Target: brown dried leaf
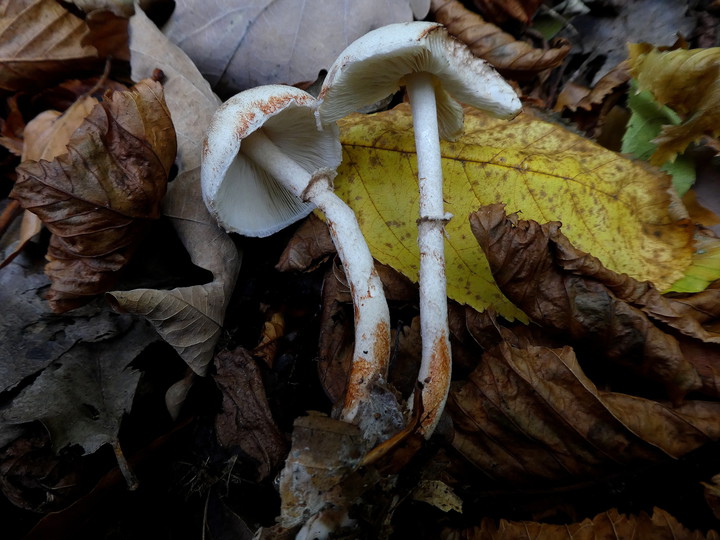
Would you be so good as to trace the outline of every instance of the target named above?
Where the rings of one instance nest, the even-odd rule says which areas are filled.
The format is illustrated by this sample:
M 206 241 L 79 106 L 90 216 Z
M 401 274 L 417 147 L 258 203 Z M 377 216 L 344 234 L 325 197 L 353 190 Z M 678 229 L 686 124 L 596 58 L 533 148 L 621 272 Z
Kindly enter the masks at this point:
M 719 538 L 718 534 L 712 530 L 705 534 L 699 531 L 689 531 L 671 515 L 659 508 L 653 508 L 652 517 L 643 512 L 634 516 L 627 516 L 614 509 L 578 523 L 563 525 L 550 524 L 535 522 L 513 522 L 501 519 L 498 523 L 489 518 L 484 518 L 481 525 L 463 530 L 447 530 L 443 532 L 442 540 L 565 540 L 583 540 L 636 538 L 641 539 L 660 539 L 715 540 Z
M 445 25 L 450 33 L 468 45 L 474 54 L 486 60 L 505 76 L 516 76 L 529 75 L 558 66 L 570 51 L 570 46 L 566 41 L 558 42 L 556 46 L 548 50 L 537 49 L 525 42 L 519 41 L 496 26 L 483 20 L 479 15 L 468 10 L 457 0 L 431 0 L 431 11 L 437 21 Z
M 311 271 L 331 254 L 335 254 L 336 250 L 326 223 L 312 213 L 296 231 L 285 248 L 276 267 L 278 271 L 285 272 L 293 270 L 298 271 Z
M 719 474 L 712 477 L 709 483 L 703 482 L 705 498 L 708 504 L 716 518 L 720 520 L 720 474 Z
M 18 94 L 14 94 L 6 99 L 8 112 L 6 118 L 0 118 L 0 144 L 8 150 L 14 155 L 21 156 L 23 151 L 23 132 L 25 128 L 25 121 L 18 104 Z
M 234 351 L 222 351 L 216 357 L 215 361 L 217 372 L 213 377 L 223 395 L 222 410 L 216 417 L 215 426 L 220 444 L 226 448 L 237 447 L 256 462 L 253 467 L 257 474 L 256 481 L 262 481 L 280 467 L 287 454 L 288 449 L 287 442 L 273 420 L 263 386 L 261 373 L 255 361 L 249 353 L 241 348 Z
M 593 347 L 609 359 L 663 383 L 673 399 L 680 399 L 686 392 L 701 387 L 700 377 L 694 368 L 684 357 L 676 339 L 656 327 L 641 310 L 616 297 L 611 290 L 593 277 L 586 277 L 564 269 L 557 254 L 559 247 L 570 244 L 560 231 L 560 223 L 555 221 L 541 226 L 535 221 L 518 220 L 517 215 L 506 215 L 502 203 L 484 207 L 470 216 L 472 230 L 488 259 L 493 276 L 503 293 L 532 319 L 548 330 L 564 335 L 589 347 Z
M 178 176 L 170 185 L 162 207 L 163 214 L 169 218 L 194 264 L 213 273 L 213 282 L 170 290 L 140 289 L 124 292 L 114 291 L 110 294 L 118 308 L 145 316 L 162 336 L 199 376 L 205 375 L 221 332 L 224 316 L 240 267 L 240 258 L 232 240 L 217 226 L 204 205 L 200 190 L 200 168 L 202 140 L 213 113 L 220 103 L 189 58 L 168 40 L 139 8 L 130 21 L 133 78 L 137 79 L 151 75 L 155 69 L 161 69 L 165 75 L 164 92 L 177 134 L 178 148 L 177 154 Z
M 69 142 L 71 136 L 80 126 L 97 102 L 94 98 L 84 97 L 78 100 L 63 114 L 52 110 L 41 113 L 27 124 L 24 130 L 24 139 L 22 161 L 43 159 L 49 161 L 66 152 L 66 146 Z M 25 209 L 20 230 L 19 238 L 16 246 L 0 264 L 0 268 L 6 266 L 21 252 L 24 247 L 42 228 L 42 222 L 38 216 Z
M 537 10 L 542 3 L 542 0 L 473 0 L 476 7 L 489 18 L 498 23 L 502 23 L 513 19 L 525 25 L 529 23 Z
M 28 87 L 36 88 L 65 77 L 67 73 L 98 66 L 98 55 L 95 47 L 81 44 L 88 33 L 88 28 L 85 22 L 65 9 L 55 0 L 0 0 L 0 73 L 0 88 L 15 91 Z
M 662 296 L 650 282 L 639 282 L 624 274 L 619 274 L 604 267 L 598 259 L 573 247 L 567 238 L 558 233 L 552 239 L 555 261 L 562 269 L 575 275 L 596 280 L 607 288 L 615 297 L 640 309 L 652 319 L 659 321 L 685 335 L 711 343 L 720 343 L 720 334 L 712 329 L 703 327 L 702 322 L 717 320 L 720 316 L 720 289 L 711 289 L 676 299 Z
M 624 394 L 599 391 L 582 371 L 571 348 L 553 349 L 538 347 L 519 349 L 503 343 L 484 355 L 481 362 L 465 384 L 453 390 L 448 401 L 448 410 L 455 424 L 453 446 L 471 462 L 492 478 L 524 485 L 578 481 L 597 478 L 636 463 L 661 462 L 671 457 L 677 458 L 720 436 L 720 403 L 692 401 L 676 408 L 654 401 Z
M 631 77 L 629 69 L 630 69 L 628 61 L 623 61 L 608 72 L 596 83 L 592 89 L 582 87 L 571 81 L 566 84 L 559 96 L 554 111 L 561 111 L 566 108 L 574 112 L 579 108 L 589 111 L 596 105 L 600 104 L 613 92 L 619 87 L 629 81 Z
M 254 356 L 263 360 L 268 367 L 272 368 L 274 364 L 278 349 L 278 340 L 285 335 L 285 318 L 282 312 L 276 311 L 271 314 L 268 320 L 264 322 L 260 341 L 253 351 Z
M 90 32 L 83 42 L 83 45 L 91 44 L 97 51 L 99 56 L 103 58 L 110 57 L 114 59 L 129 62 L 130 58 L 128 27 L 128 18 L 117 15 L 108 10 L 97 10 L 90 12 L 87 16 L 86 21 Z
M 165 192 L 168 176 L 176 151 L 173 125 L 163 99 L 162 87 L 154 81 L 143 81 L 127 92 L 108 92 L 103 103 L 96 106 L 70 139 L 67 153 L 52 161 L 25 161 L 18 169 L 18 179 L 11 195 L 40 217 L 53 234 L 50 243 L 46 272 L 54 283 L 48 296 L 53 310 L 61 312 L 82 305 L 92 296 L 107 291 L 113 284 L 117 273 L 128 261 L 135 245 L 149 220 L 159 217 L 160 201 Z
M 354 342 L 352 302 L 347 285 L 340 282 L 331 268 L 326 274 L 323 282 L 322 293 L 322 309 L 320 321 L 320 333 L 318 351 L 318 372 L 321 384 L 332 403 L 341 404 L 351 366 Z
M 346 387 L 350 371 L 354 344 L 352 299 L 343 270 L 339 264 L 335 264 L 325 275 L 322 288 L 322 311 L 320 319 L 320 332 L 318 370 L 320 381 L 331 402 L 340 404 Z M 390 381 L 405 397 L 414 389 L 420 357 L 419 323 L 415 323 L 415 329 L 406 328 L 400 329 L 400 335 L 394 334 L 392 338 L 394 371 L 390 374 Z M 391 268 L 376 262 L 376 268 L 383 284 L 387 299 L 391 301 L 417 302 L 417 287 L 406 278 Z

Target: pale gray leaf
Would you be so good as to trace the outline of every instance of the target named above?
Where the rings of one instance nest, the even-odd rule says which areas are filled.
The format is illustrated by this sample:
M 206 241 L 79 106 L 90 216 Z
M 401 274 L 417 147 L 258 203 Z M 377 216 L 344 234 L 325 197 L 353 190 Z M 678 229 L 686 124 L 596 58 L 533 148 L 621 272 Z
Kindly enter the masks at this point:
M 413 20 L 413 12 L 417 18 L 424 18 L 429 6 L 428 2 L 419 0 L 364 0 L 360 2 L 340 2 L 333 0 L 215 0 L 200 3 L 189 0 L 178 0 L 172 17 L 163 29 L 166 35 L 193 59 L 203 74 L 218 91 L 229 94 L 258 85 L 278 83 L 292 84 L 305 81 L 314 81 L 321 70 L 327 69 L 347 45 L 372 29 L 392 23 Z

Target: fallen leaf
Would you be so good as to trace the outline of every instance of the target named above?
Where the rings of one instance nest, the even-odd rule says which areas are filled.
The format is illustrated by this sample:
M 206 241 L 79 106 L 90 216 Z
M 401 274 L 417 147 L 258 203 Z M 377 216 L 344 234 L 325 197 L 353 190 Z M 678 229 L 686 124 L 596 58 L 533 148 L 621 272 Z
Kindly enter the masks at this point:
M 689 540 L 715 540 L 720 537 L 713 529 L 706 534 L 700 531 L 692 531 L 686 528 L 671 515 L 660 508 L 654 508 L 651 516 L 643 512 L 637 515 L 624 515 L 613 509 L 577 523 L 569 524 L 554 524 L 524 521 L 516 522 L 505 520 L 495 521 L 489 518 L 484 518 L 479 526 L 461 530 L 445 530 L 442 536 L 443 540 L 564 540 L 581 540 L 638 538 L 669 539 L 681 538 Z
M 589 111 L 595 106 L 602 104 L 607 97 L 630 80 L 629 66 L 627 61 L 623 61 L 608 72 L 594 85 L 592 89 L 581 86 L 576 83 L 571 81 L 567 83 L 558 97 L 554 110 L 561 111 L 566 108 L 574 112 L 579 108 Z
M 83 45 L 89 44 L 95 48 L 101 58 L 110 58 L 127 62 L 130 62 L 130 52 L 128 46 L 128 17 L 132 14 L 118 15 L 109 10 L 98 10 L 89 12 L 85 20 L 89 30 L 89 35 L 83 40 Z
M 330 4 L 322 0 L 310 0 L 300 3 L 289 0 L 255 0 L 241 4 L 228 0 L 224 0 L 201 5 L 190 2 L 178 3 L 172 16 L 163 29 L 164 33 L 192 59 L 214 88 L 225 94 L 233 94 L 241 90 L 265 84 L 280 83 L 292 84 L 304 81 L 314 81 L 322 69 L 327 69 L 347 45 L 374 28 L 396 22 L 411 21 L 414 17 L 422 20 L 428 11 L 413 13 L 413 5 L 423 3 L 409 0 L 368 0 L 352 6 Z
M 13 91 L 47 85 L 65 77 L 69 70 L 77 71 L 97 68 L 100 64 L 96 49 L 88 45 L 81 45 L 82 40 L 88 33 L 88 28 L 84 21 L 72 14 L 53 0 L 1 0 L 0 5 L 0 64 L 3 68 L 0 72 L 0 88 Z
M 452 390 L 448 402 L 448 410 L 455 425 L 455 435 L 452 444 L 463 456 L 491 478 L 518 486 L 561 484 L 600 478 L 634 464 L 644 464 L 678 458 L 703 445 L 720 437 L 719 404 L 714 402 L 689 401 L 677 408 L 654 401 L 624 394 L 598 390 L 582 371 L 571 347 L 552 349 L 541 347 L 519 349 L 503 343 L 486 353 L 466 383 Z
M 272 369 L 274 365 L 278 350 L 278 341 L 285 335 L 285 317 L 281 311 L 275 311 L 270 314 L 269 319 L 264 322 L 259 343 L 252 351 L 253 356 L 264 361 L 267 366 Z
M 143 81 L 127 92 L 109 92 L 102 103 L 96 106 L 72 136 L 67 146 L 67 152 L 52 161 L 26 161 L 18 167 L 18 179 L 10 195 L 21 201 L 22 206 L 38 215 L 52 233 L 46 269 L 54 284 L 47 298 L 54 310 L 60 312 L 80 306 L 94 296 L 110 289 L 120 271 L 128 261 L 148 221 L 159 217 L 159 203 L 165 193 L 170 167 L 175 156 L 175 138 L 171 120 L 163 99 L 161 86 L 157 82 Z
M 49 287 L 49 280 L 41 271 L 41 267 L 22 254 L 0 272 L 0 302 L 4 307 L 3 317 L 0 321 L 0 358 L 12 358 L 13 362 L 0 362 L 0 393 L 21 388 L 23 383 L 32 379 L 57 360 L 65 358 L 71 359 L 74 345 L 90 344 L 117 337 L 129 332 L 133 326 L 132 319 L 94 306 L 87 306 L 70 314 L 59 316 L 51 315 L 43 298 L 44 291 Z
M 563 39 L 550 49 L 538 49 L 523 41 L 518 40 L 495 25 L 485 21 L 481 16 L 468 10 L 457 0 L 432 0 L 431 9 L 436 21 L 446 26 L 449 32 L 467 45 L 475 55 L 486 60 L 504 75 L 514 77 L 525 76 L 556 67 L 561 63 L 570 50 L 570 45 Z
M 615 66 L 627 58 L 627 42 L 647 42 L 669 46 L 675 42 L 678 34 L 686 36 L 692 35 L 697 19 L 687 15 L 688 5 L 686 0 L 629 0 L 616 4 L 612 10 L 596 10 L 574 17 L 561 35 L 567 38 L 573 45 L 573 54 L 582 55 L 584 65 L 595 70 L 591 76 L 593 85 Z
M 714 475 L 708 483 L 703 482 L 705 498 L 708 504 L 716 518 L 720 520 L 720 475 Z
M 661 131 L 663 125 L 678 125 L 682 121 L 670 108 L 660 106 L 652 97 L 649 91 L 637 92 L 637 84 L 633 81 L 628 99 L 628 105 L 632 113 L 622 140 L 622 146 L 621 151 L 632 155 L 639 159 L 649 161 L 657 149 L 657 145 L 653 142 Z M 672 160 L 660 163 L 662 169 L 672 176 L 674 186 L 679 195 L 683 196 L 694 183 L 696 178 L 694 161 L 688 155 L 681 155 Z
M 198 375 L 204 375 L 213 357 L 215 346 L 221 333 L 224 316 L 240 267 L 240 257 L 231 239 L 216 224 L 205 207 L 200 190 L 201 142 L 212 115 L 220 102 L 187 56 L 175 46 L 170 43 L 139 8 L 130 23 L 133 78 L 140 78 L 160 68 L 166 77 L 164 86 L 166 101 L 176 130 L 178 142 L 177 163 L 179 169 L 178 176 L 170 185 L 162 206 L 162 213 L 169 217 L 193 263 L 212 272 L 213 282 L 170 290 L 140 289 L 125 292 L 113 291 L 110 295 L 118 308 L 147 317 L 159 333 L 179 354 Z
M 638 308 L 624 301 L 613 293 L 618 292 L 639 303 L 642 294 L 655 295 L 658 315 L 666 306 L 652 287 L 604 269 L 598 260 L 572 247 L 560 230 L 560 223 L 552 222 L 542 225 L 530 220 L 519 220 L 516 215 L 507 215 L 501 203 L 484 207 L 470 217 L 472 231 L 488 259 L 492 273 L 500 289 L 533 320 L 555 335 L 563 335 L 601 353 L 604 357 L 663 383 L 674 400 L 682 398 L 686 392 L 700 387 L 700 377 L 684 357 L 676 339 L 659 328 Z M 666 309 L 665 322 L 672 320 L 671 310 Z M 597 278 L 603 274 L 609 286 Z M 582 262 L 587 262 L 587 268 L 582 269 Z M 675 321 L 679 326 L 686 323 Z
M 41 113 L 28 123 L 24 130 L 24 141 L 22 157 L 23 162 L 29 160 L 38 161 L 42 159 L 50 161 L 66 152 L 66 146 L 69 142 L 71 136 L 80 126 L 97 102 L 94 98 L 84 97 L 75 102 L 64 114 L 52 110 Z M 18 255 L 24 247 L 42 228 L 42 222 L 38 216 L 29 211 L 25 210 L 17 244 L 13 250 L 7 254 L 4 260 L 0 264 L 0 268 L 4 267 Z
M 288 242 L 276 266 L 277 271 L 285 272 L 293 270 L 298 271 L 312 271 L 316 266 L 316 261 L 320 261 L 337 252 L 325 222 L 312 213 L 308 218 L 304 220 Z
M 222 408 L 215 420 L 215 427 L 220 444 L 229 449 L 236 447 L 242 451 L 241 458 L 250 457 L 256 476 L 255 481 L 262 481 L 281 466 L 288 452 L 287 442 L 273 420 L 263 386 L 261 373 L 252 356 L 245 350 L 240 349 L 233 351 L 222 351 L 216 357 L 217 372 L 213 377 L 222 394 Z
M 462 513 L 462 499 L 456 495 L 451 487 L 441 481 L 435 480 L 424 480 L 419 483 L 417 487 L 413 492 L 412 496 L 414 500 L 425 502 L 445 512 L 453 511 Z
M 710 228 L 717 225 L 720 225 L 720 215 L 719 215 L 710 209 L 705 207 L 698 199 L 697 191 L 693 189 L 690 189 L 683 195 L 682 200 L 683 204 L 687 210 L 689 216 L 694 222 L 699 224 L 706 228 Z
M 650 282 L 639 282 L 624 274 L 619 274 L 607 269 L 593 256 L 582 252 L 573 247 L 564 235 L 560 233 L 551 235 L 552 249 L 555 261 L 561 269 L 574 275 L 597 281 L 606 287 L 616 298 L 639 308 L 652 319 L 678 331 L 687 336 L 711 343 L 720 343 L 720 334 L 702 325 L 708 321 L 714 322 L 720 319 L 720 289 L 708 289 L 695 294 L 676 298 L 662 296 Z
M 671 285 L 668 291 L 683 293 L 689 293 L 703 290 L 718 279 L 717 271 L 720 266 L 720 242 L 714 233 L 700 229 L 695 233 L 694 240 L 694 251 L 691 264 L 686 270 L 684 276 Z
M 720 59 L 720 48 L 662 51 L 646 43 L 630 43 L 629 50 L 632 73 L 636 77 L 639 90 L 649 90 L 660 105 L 666 105 L 683 118 L 681 123 L 679 118 L 671 115 L 657 138 L 653 141 L 657 146 L 650 159 L 651 163 L 658 165 L 674 160 L 678 153 L 683 152 L 690 143 L 698 141 L 705 135 L 715 137 L 720 134 L 718 123 L 720 116 L 720 77 L 718 77 L 718 63 Z
M 82 467 L 77 465 L 77 460 L 67 455 L 59 457 L 52 449 L 49 434 L 39 422 L 25 427 L 22 435 L 0 450 L 0 490 L 14 506 L 35 512 L 49 512 L 59 510 L 76 500 L 86 489 Z
M 118 16 L 129 17 L 134 14 L 133 0 L 71 0 L 71 2 L 86 13 L 91 13 L 98 10 L 108 10 L 114 13 Z
M 691 262 L 693 228 L 669 215 L 669 180 L 613 152 L 604 149 L 555 125 L 523 115 L 510 122 L 491 119 L 478 111 L 468 109 L 464 135 L 454 143 L 442 142 L 445 210 L 456 216 L 447 224 L 446 265 L 449 297 L 480 311 L 492 305 L 503 317 L 524 319 L 524 315 L 505 299 L 495 284 L 484 256 L 477 249 L 466 217 L 482 205 L 499 201 L 506 203 L 510 211 L 520 211 L 529 219 L 562 221 L 565 235 L 580 249 L 595 254 L 607 268 L 655 283 L 661 291 L 682 277 Z M 341 121 L 344 158 L 335 180 L 337 192 L 354 210 L 374 257 L 416 281 L 419 257 L 416 236 L 418 209 L 413 133 L 409 107 L 404 106 L 370 116 L 352 115 Z
M 542 3 L 542 0 L 472 0 L 479 11 L 498 23 L 503 23 L 509 20 L 514 20 L 526 25 L 530 22 L 534 14 Z
M 13 390 L 12 396 L 0 410 L 0 424 L 3 432 L 10 426 L 41 420 L 50 433 L 56 451 L 73 444 L 79 445 L 85 453 L 92 453 L 105 444 L 115 444 L 122 416 L 130 408 L 140 373 L 127 366 L 154 340 L 152 329 L 146 324 L 112 312 L 96 302 L 74 311 L 72 315 L 54 315 L 48 312 L 41 293 L 48 283 L 47 277 L 40 272 L 40 265 L 32 263 L 22 255 L 0 273 L 0 298 L 6 311 L 0 329 L 1 354 L 3 358 L 13 358 L 14 362 L 0 364 L 0 378 L 3 382 L 3 391 Z
M 130 410 L 140 374 L 127 366 L 152 340 L 151 330 L 146 327 L 145 332 L 134 336 L 130 339 L 126 336 L 83 345 L 76 345 L 72 357 L 58 359 L 42 372 L 32 384 L 13 399 L 11 406 L 0 412 L 0 421 L 4 424 L 16 424 L 41 420 L 51 434 L 54 447 L 59 450 L 73 444 L 79 445 L 85 453 L 92 453 L 105 444 L 112 444 L 116 442 L 122 416 Z
M 21 156 L 23 151 L 23 132 L 26 126 L 24 117 L 18 105 L 18 94 L 14 94 L 6 99 L 7 112 L 5 117 L 0 119 L 0 144 L 15 156 Z

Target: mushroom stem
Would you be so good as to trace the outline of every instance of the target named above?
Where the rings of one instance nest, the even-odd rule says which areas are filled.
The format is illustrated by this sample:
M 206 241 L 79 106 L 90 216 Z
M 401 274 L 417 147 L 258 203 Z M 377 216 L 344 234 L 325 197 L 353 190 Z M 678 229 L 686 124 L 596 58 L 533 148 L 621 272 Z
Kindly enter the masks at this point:
M 374 267 L 373 259 L 352 209 L 334 193 L 332 183 L 335 172 L 323 168 L 312 175 L 274 144 L 260 129 L 242 141 L 241 151 L 257 164 L 282 182 L 295 195 L 314 204 L 324 213 L 329 230 L 346 274 L 354 304 L 355 343 L 351 371 L 345 399 L 340 416 L 343 421 L 358 423 L 362 404 L 370 402 L 372 386 L 385 380 L 388 367 L 390 348 L 390 316 L 381 281 Z
M 449 390 L 451 374 L 451 354 L 449 336 L 444 251 L 444 225 L 452 216 L 444 212 L 442 189 L 442 170 L 439 134 L 433 76 L 425 71 L 404 76 L 412 112 L 418 167 L 419 199 L 418 241 L 420 252 L 419 286 L 420 294 L 420 318 L 422 342 L 422 355 L 418 379 L 422 386 L 422 400 L 425 416 L 421 423 L 420 430 L 427 439 L 431 436 L 443 411 Z

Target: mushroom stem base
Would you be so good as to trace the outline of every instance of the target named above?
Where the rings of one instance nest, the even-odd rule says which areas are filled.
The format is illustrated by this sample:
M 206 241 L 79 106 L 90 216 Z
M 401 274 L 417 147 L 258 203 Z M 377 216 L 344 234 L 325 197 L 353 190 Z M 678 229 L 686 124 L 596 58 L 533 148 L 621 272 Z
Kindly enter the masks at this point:
M 339 417 L 345 421 L 359 423 L 363 404 L 372 400 L 372 386 L 384 383 L 387 373 L 390 351 L 390 316 L 382 285 L 374 266 L 374 262 L 353 211 L 332 191 L 331 178 L 326 171 L 319 171 L 313 178 L 303 195 L 324 213 L 329 230 L 346 274 L 354 303 L 355 341 L 353 360 L 345 400 Z

